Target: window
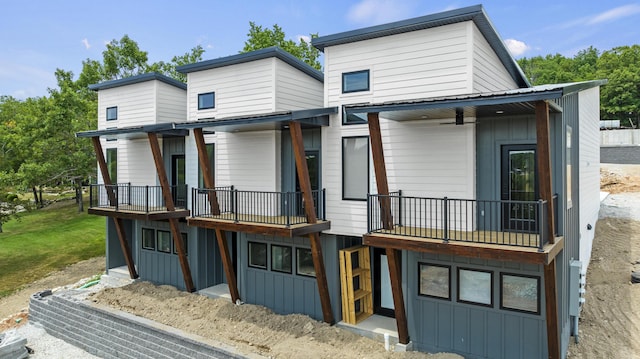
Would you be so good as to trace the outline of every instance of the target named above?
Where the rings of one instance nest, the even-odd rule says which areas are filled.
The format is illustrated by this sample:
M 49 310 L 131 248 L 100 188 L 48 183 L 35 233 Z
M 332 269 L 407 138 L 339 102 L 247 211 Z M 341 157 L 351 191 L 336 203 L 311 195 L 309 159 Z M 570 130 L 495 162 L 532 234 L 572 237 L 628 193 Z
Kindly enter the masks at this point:
M 486 271 L 458 268 L 458 301 L 461 302 L 480 305 L 489 306 L 493 306 L 493 284 L 492 279 L 493 273 L 490 271 Z
M 106 162 L 109 175 L 112 184 L 117 184 L 117 149 L 115 148 L 110 148 L 106 150 Z
M 188 255 L 188 245 L 187 234 L 185 233 L 181 233 L 181 236 L 183 248 L 185 252 L 185 256 Z M 173 252 L 174 254 L 178 254 L 177 252 L 177 248 L 174 248 Z
M 155 233 L 154 229 L 148 228 L 142 228 L 142 248 L 144 249 L 151 250 L 155 250 Z
M 449 266 L 419 263 L 419 276 L 418 291 L 419 295 L 444 299 L 450 299 L 451 295 L 450 282 L 450 268 Z
M 249 242 L 248 245 L 249 249 L 248 253 L 249 257 L 249 266 L 255 268 L 267 269 L 267 243 Z
M 347 112 L 345 107 L 343 104 L 342 120 L 342 124 L 345 125 L 366 124 L 368 121 L 367 113 L 353 113 L 347 114 Z
M 540 277 L 501 273 L 501 282 L 500 293 L 501 291 L 500 305 L 501 309 L 505 309 L 509 310 L 539 314 L 540 312 Z
M 215 108 L 215 92 L 208 92 L 210 93 L 206 93 L 198 94 L 198 110 L 209 109 Z
M 342 198 L 348 200 L 366 200 L 369 189 L 369 153 L 368 155 L 369 140 L 367 136 L 361 137 L 347 137 L 343 138 L 342 149 Z
M 292 248 L 287 246 L 273 245 L 271 247 L 271 270 L 275 271 L 287 273 L 292 273 Z
M 214 145 L 212 142 L 211 144 L 207 144 L 205 145 L 208 158 L 209 162 L 210 174 L 214 179 Z M 203 188 L 205 187 L 204 178 L 202 170 L 202 169 L 199 165 L 198 170 L 198 178 L 199 188 Z
M 157 250 L 161 252 L 167 253 L 171 253 L 171 236 L 170 232 L 158 230 L 157 233 Z
M 311 249 L 307 248 L 297 248 L 296 253 L 297 257 L 296 258 L 296 274 L 306 276 L 310 276 L 315 277 L 316 275 L 313 260 Z
M 358 71 L 345 73 L 342 74 L 342 92 L 345 93 L 355 92 L 362 91 L 369 91 L 369 70 Z
M 106 110 L 106 120 L 109 121 L 117 120 L 117 107 L 108 107 Z

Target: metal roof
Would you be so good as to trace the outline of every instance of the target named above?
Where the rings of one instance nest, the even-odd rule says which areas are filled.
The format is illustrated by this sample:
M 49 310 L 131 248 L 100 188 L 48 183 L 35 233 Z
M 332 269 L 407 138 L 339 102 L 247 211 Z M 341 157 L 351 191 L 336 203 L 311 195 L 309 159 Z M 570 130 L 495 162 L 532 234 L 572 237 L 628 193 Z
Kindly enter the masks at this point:
M 162 124 L 157 124 L 106 129 L 102 130 L 97 130 L 85 131 L 76 133 L 76 137 L 82 138 L 89 137 L 102 137 L 132 139 L 146 137 L 146 134 L 151 133 L 157 133 L 165 137 L 174 136 L 184 136 L 188 135 L 188 130 L 175 129 L 173 123 L 164 123 Z
M 322 51 L 326 47 L 372 39 L 387 36 L 437 27 L 467 21 L 473 21 L 476 25 L 500 60 L 519 87 L 530 87 L 530 83 L 515 60 L 510 54 L 501 38 L 486 14 L 482 5 L 476 5 L 467 7 L 414 18 L 400 21 L 323 36 L 312 39 L 312 45 Z
M 175 79 L 156 72 L 152 72 L 139 75 L 113 80 L 103 82 L 96 84 L 92 84 L 88 86 L 89 89 L 96 91 L 113 88 L 149 81 L 154 80 L 160 81 L 179 88 L 184 90 L 188 89 L 186 84 Z
M 275 46 L 250 52 L 209 60 L 177 67 L 176 70 L 181 73 L 188 73 L 244 63 L 273 57 L 277 58 L 321 82 L 324 82 L 324 74 L 304 62 L 281 48 Z
M 241 116 L 218 119 L 206 118 L 193 122 L 179 123 L 174 126 L 177 129 L 205 128 L 210 130 L 222 132 L 238 132 L 285 129 L 289 121 L 296 121 L 301 123 L 303 128 L 312 127 L 329 126 L 329 115 L 339 112 L 337 107 L 330 107 L 326 108 L 322 108 L 291 111 L 276 112 L 246 116 Z

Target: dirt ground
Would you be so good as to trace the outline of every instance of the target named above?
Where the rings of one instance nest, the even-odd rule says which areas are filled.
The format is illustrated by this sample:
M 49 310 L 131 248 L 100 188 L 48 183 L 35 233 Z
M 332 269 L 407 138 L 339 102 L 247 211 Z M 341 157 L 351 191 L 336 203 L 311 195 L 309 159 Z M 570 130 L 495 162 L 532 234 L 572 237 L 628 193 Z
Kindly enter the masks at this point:
M 235 347 L 242 353 L 255 353 L 276 358 L 298 358 L 304 352 L 304 357 L 313 358 L 351 357 L 382 358 L 461 358 L 456 355 L 444 353 L 430 356 L 422 353 L 389 353 L 384 351 L 383 345 L 339 328 L 329 326 L 302 315 L 277 316 L 264 307 L 249 305 L 236 306 L 226 300 L 213 300 L 205 297 L 178 291 L 171 287 L 140 282 L 126 287 L 106 289 L 90 298 L 98 305 L 107 305 L 161 322 L 204 337 L 211 337 Z M 570 343 L 568 359 L 597 358 L 640 358 L 640 284 L 630 284 L 630 273 L 635 270 L 640 271 L 640 221 L 616 218 L 603 218 L 597 223 L 591 263 L 587 274 L 586 300 L 579 325 L 579 344 Z M 29 295 L 39 290 L 70 284 L 104 270 L 104 257 L 77 263 L 31 284 L 14 295 L 0 299 L 0 318 L 11 317 L 0 324 L 0 331 L 25 323 Z M 606 166 L 602 167 L 602 190 L 613 193 L 640 192 L 640 166 L 630 167 Z

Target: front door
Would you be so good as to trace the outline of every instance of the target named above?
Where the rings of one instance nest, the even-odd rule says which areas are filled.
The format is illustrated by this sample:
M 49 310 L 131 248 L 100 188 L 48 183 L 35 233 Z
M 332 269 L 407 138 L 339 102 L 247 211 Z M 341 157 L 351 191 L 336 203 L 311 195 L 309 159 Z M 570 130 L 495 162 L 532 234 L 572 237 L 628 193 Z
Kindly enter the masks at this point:
M 315 150 L 308 150 L 310 151 L 305 151 L 305 155 L 309 176 L 312 191 L 317 191 L 320 186 L 320 168 L 319 151 Z M 304 208 L 302 198 L 296 198 L 296 215 L 305 215 Z M 300 182 L 297 174 L 297 170 L 296 168 L 295 177 L 295 181 L 296 185 L 295 192 L 301 192 Z M 319 197 L 317 195 L 313 194 L 314 201 L 317 201 Z M 320 208 L 319 204 L 316 203 L 316 208 Z M 320 217 L 320 213 L 317 213 L 317 216 Z
M 373 291 L 374 289 L 374 313 L 377 314 L 390 317 L 394 317 L 395 315 L 393 297 L 388 262 L 385 250 L 381 248 L 373 248 L 374 280 Z
M 172 155 L 172 191 L 174 203 L 175 206 L 178 207 L 186 208 L 187 192 L 186 188 L 185 171 L 185 155 Z
M 536 208 L 535 202 L 539 198 L 538 187 L 536 153 L 536 146 L 532 144 L 530 145 L 506 145 L 502 146 L 501 174 L 501 200 L 506 201 L 502 206 L 503 230 L 508 231 L 514 231 L 533 232 L 537 231 Z

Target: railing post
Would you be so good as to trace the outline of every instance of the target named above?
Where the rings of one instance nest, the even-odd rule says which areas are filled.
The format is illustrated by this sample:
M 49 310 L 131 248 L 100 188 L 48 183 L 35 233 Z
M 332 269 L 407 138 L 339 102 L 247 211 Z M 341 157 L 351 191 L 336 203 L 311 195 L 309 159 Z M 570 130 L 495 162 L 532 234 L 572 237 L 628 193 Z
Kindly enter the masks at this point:
M 443 199 L 443 207 L 442 205 L 443 211 L 443 217 L 442 215 L 443 221 L 443 238 L 445 242 L 449 242 L 448 229 L 448 198 L 445 196 Z
M 290 207 L 290 203 L 292 203 L 290 196 L 291 196 L 292 192 L 286 192 L 285 194 L 284 192 L 285 197 L 284 202 L 285 207 L 286 227 L 290 227 L 290 211 L 291 213 Z
M 234 216 L 234 220 L 237 224 L 238 222 L 238 213 L 237 208 L 238 202 L 237 204 L 238 198 L 238 192 L 237 190 L 233 190 L 233 204 Z
M 369 235 L 372 231 L 372 225 L 371 214 L 372 204 L 371 206 L 372 198 L 371 200 L 372 195 L 368 193 L 367 196 L 367 232 Z
M 544 209 L 544 202 L 541 198 L 538 201 L 538 209 L 537 214 L 539 226 L 538 225 L 539 239 L 539 246 L 538 251 L 543 252 L 544 243 L 546 242 L 547 238 L 546 238 L 548 231 L 546 230 L 545 213 L 543 213 Z
M 132 204 L 131 199 L 131 182 L 128 182 L 128 205 L 131 205 Z
M 402 207 L 403 209 L 402 202 L 402 190 L 398 190 L 398 222 L 399 226 L 403 226 L 403 212 Z
M 149 185 L 146 185 L 145 188 L 145 212 L 148 213 L 149 213 Z
M 116 183 L 115 187 L 116 189 L 115 194 L 116 192 L 115 198 L 116 196 L 116 211 L 119 210 L 119 187 Z

